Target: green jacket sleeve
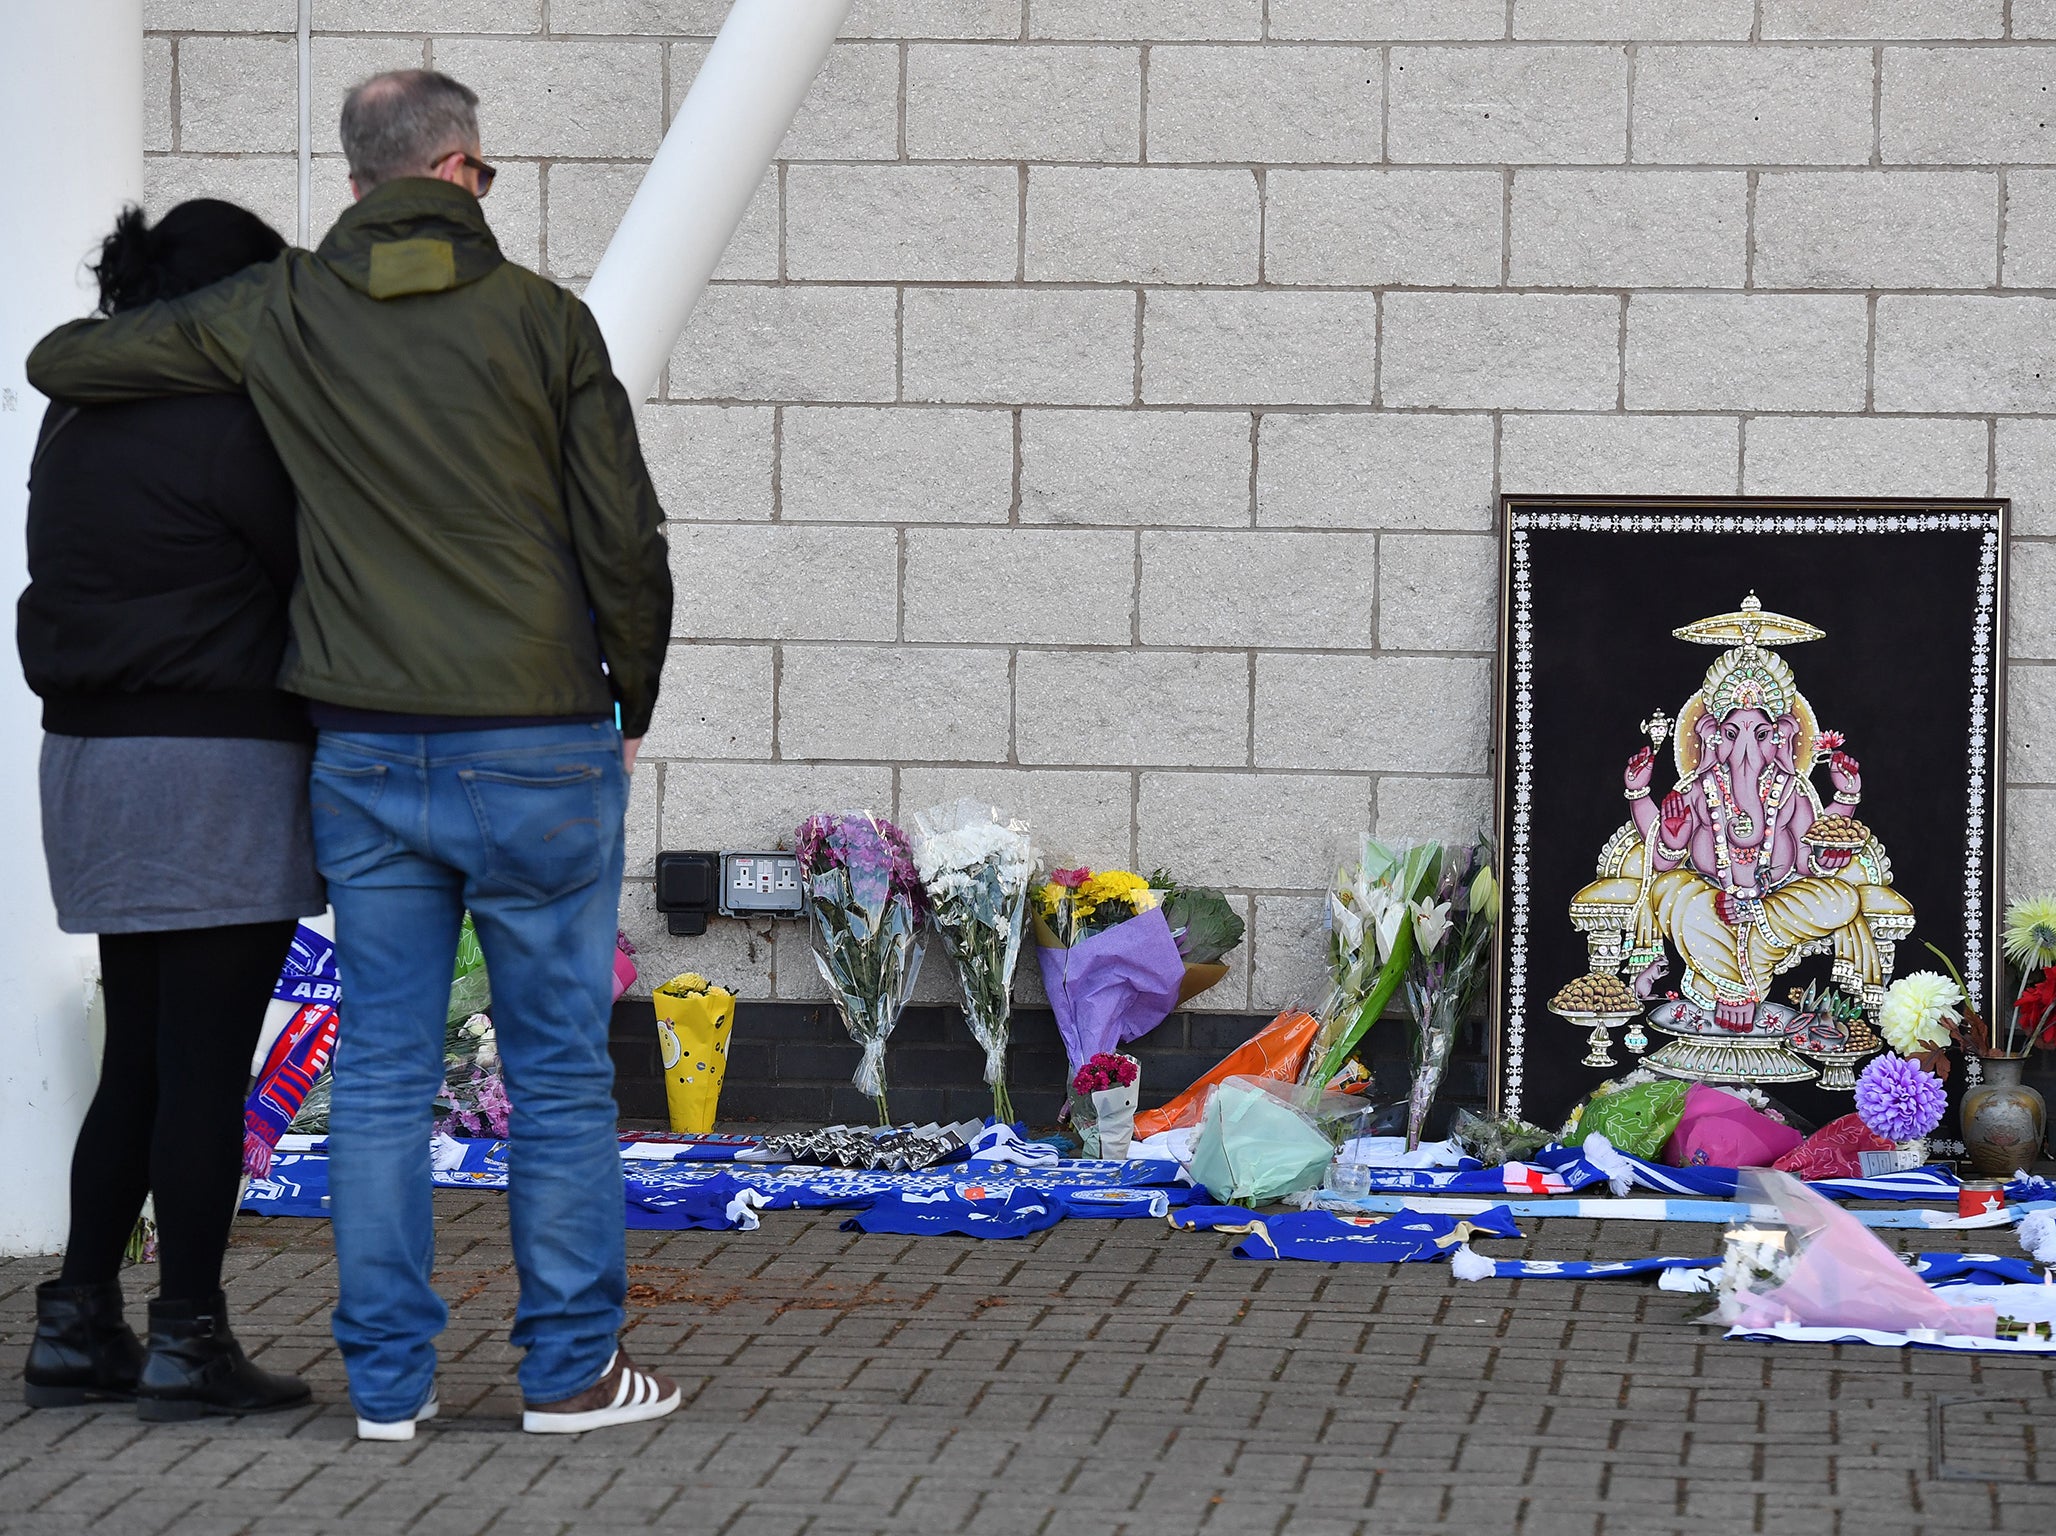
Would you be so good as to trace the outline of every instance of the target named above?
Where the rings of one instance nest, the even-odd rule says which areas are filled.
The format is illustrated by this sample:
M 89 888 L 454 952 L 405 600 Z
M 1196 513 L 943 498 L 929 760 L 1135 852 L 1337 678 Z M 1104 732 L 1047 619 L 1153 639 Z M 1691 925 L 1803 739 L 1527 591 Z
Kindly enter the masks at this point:
M 594 614 L 599 641 L 621 709 L 623 735 L 634 739 L 645 734 L 653 717 L 671 625 L 672 583 L 659 505 L 640 449 L 631 402 L 612 370 L 600 329 L 583 303 L 574 299 L 570 380 L 563 435 L 565 502 L 573 544 Z
M 47 335 L 31 352 L 27 367 L 28 382 L 50 398 L 74 404 L 100 404 L 173 394 L 232 392 L 243 387 L 242 360 L 257 329 L 285 257 L 175 300 L 153 303 L 109 319 L 72 321 Z

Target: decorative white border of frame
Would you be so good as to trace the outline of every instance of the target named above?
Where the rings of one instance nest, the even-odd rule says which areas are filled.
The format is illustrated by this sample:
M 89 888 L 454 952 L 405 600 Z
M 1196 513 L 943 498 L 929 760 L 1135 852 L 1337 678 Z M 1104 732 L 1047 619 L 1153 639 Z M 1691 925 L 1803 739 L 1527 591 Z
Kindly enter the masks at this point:
M 2003 523 L 2002 511 L 1845 513 L 1777 511 L 1768 507 L 1742 515 L 1714 512 L 1579 512 L 1519 509 L 1509 510 L 1510 651 L 1511 825 L 1506 831 L 1506 1001 L 1500 1023 L 1501 1060 L 1497 1079 L 1499 1114 L 1518 1117 L 1522 1112 L 1530 896 L 1528 854 L 1532 784 L 1533 646 L 1528 538 L 1529 532 L 1669 533 L 1880 534 L 1945 531 L 1983 532 L 1973 632 L 1964 891 L 1965 899 L 1964 978 L 1973 1001 L 1982 1000 L 1987 937 L 1984 886 L 1988 838 L 1986 791 L 1991 764 L 1988 726 L 1994 683 L 1988 658 L 1997 606 Z M 1973 1055 L 1965 1063 L 1967 1082 L 1981 1081 L 1981 1062 Z

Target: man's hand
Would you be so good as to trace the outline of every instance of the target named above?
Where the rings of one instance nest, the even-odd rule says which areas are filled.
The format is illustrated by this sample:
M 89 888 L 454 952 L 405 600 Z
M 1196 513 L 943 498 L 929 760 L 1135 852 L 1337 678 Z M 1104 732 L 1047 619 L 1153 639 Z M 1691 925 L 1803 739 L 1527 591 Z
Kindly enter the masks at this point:
M 624 738 L 622 747 L 624 771 L 632 775 L 643 738 Z

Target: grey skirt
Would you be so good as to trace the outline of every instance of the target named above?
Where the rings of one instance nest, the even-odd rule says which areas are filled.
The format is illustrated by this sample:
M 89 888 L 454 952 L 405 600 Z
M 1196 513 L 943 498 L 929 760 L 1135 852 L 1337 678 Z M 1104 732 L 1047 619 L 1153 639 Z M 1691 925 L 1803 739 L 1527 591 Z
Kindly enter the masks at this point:
M 160 737 L 79 737 L 45 734 L 40 767 L 42 831 L 51 888 L 61 929 L 71 933 L 137 933 L 275 921 L 318 914 L 326 907 L 324 885 L 314 866 L 308 794 L 312 745 L 256 739 Z

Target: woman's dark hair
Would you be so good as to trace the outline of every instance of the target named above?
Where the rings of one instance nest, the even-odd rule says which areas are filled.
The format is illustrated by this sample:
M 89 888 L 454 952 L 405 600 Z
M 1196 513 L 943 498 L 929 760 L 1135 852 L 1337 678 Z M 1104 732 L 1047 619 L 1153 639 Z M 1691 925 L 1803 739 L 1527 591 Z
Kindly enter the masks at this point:
M 99 262 L 90 267 L 98 281 L 101 313 L 110 314 L 195 291 L 255 264 L 273 260 L 285 247 L 285 240 L 260 217 L 231 202 L 202 198 L 179 203 L 152 226 L 141 209 L 131 205 L 120 214 L 113 233 L 103 242 Z

